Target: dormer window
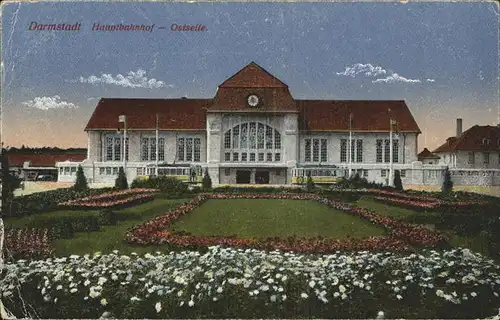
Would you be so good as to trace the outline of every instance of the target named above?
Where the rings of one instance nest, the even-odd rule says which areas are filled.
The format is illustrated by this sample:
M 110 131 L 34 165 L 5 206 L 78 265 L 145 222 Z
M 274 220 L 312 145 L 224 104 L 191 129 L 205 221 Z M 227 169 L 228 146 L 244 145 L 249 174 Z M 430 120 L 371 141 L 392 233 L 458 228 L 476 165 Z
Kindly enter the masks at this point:
M 489 146 L 490 142 L 491 141 L 487 138 L 483 138 L 483 140 L 482 141 L 484 146 Z

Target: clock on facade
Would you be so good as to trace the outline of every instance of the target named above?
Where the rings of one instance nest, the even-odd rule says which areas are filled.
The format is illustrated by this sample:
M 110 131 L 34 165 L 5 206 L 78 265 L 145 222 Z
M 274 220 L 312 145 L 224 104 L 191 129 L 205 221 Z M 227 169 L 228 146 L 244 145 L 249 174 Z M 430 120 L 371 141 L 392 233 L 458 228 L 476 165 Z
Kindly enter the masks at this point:
M 259 103 L 259 97 L 257 95 L 253 94 L 249 96 L 248 95 L 247 101 L 249 106 L 254 107 L 258 105 Z

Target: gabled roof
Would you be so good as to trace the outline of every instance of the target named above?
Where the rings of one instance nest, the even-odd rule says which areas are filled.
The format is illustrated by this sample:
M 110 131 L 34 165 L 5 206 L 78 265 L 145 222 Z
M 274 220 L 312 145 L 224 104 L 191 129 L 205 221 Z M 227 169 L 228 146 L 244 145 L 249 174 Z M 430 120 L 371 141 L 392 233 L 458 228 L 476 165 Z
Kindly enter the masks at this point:
M 101 98 L 86 127 L 85 130 L 115 130 L 123 128 L 123 123 L 119 123 L 118 119 L 120 115 L 127 115 L 127 130 L 155 130 L 156 126 L 156 113 L 159 117 L 159 129 L 166 130 L 204 130 L 206 125 L 205 112 L 212 100 L 210 99 L 133 99 L 111 98 Z
M 242 88 L 240 87 L 249 88 L 247 87 L 256 88 L 288 88 L 288 86 L 256 63 L 252 61 L 251 63 L 250 63 L 235 74 L 222 83 L 218 88 Z
M 426 148 L 424 148 L 424 150 L 417 155 L 418 159 L 440 159 L 440 157 L 432 153 Z
M 410 132 L 421 133 L 419 128 L 408 107 L 404 101 L 394 100 L 295 100 L 300 112 L 299 125 L 299 129 L 306 131 L 349 131 L 349 114 L 353 113 L 353 131 L 390 132 L 390 119 L 394 119 L 397 123 L 396 127 L 399 132 Z
M 446 142 L 433 151 L 433 153 L 451 152 L 458 151 L 500 151 L 500 126 L 483 126 L 475 125 L 462 133 L 459 137 L 449 137 Z M 484 144 L 482 139 L 487 139 L 490 144 Z
M 55 167 L 56 162 L 72 161 L 79 162 L 85 160 L 87 155 L 86 153 L 84 154 L 16 154 L 8 154 L 9 166 L 22 167 L 27 160 L 31 162 L 30 166 L 35 167 Z

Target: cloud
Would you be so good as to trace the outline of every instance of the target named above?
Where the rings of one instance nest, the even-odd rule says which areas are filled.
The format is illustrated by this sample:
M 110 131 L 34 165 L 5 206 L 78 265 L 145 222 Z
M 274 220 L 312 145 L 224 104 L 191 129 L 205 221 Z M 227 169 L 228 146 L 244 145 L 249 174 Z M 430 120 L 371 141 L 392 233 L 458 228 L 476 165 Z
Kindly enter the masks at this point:
M 350 67 L 346 67 L 345 71 L 343 72 L 337 73 L 337 75 L 341 75 L 354 77 L 358 74 L 363 73 L 367 76 L 376 76 L 387 73 L 388 72 L 381 67 L 379 66 L 374 66 L 371 64 L 365 64 L 357 63 Z
M 57 109 L 66 108 L 78 108 L 78 106 L 72 103 L 64 101 L 60 101 L 60 96 L 56 95 L 52 97 L 37 97 L 32 100 L 25 102 L 21 103 L 31 108 L 35 108 L 43 110 Z
M 87 97 L 87 101 L 92 101 L 100 98 L 96 97 L 89 97 L 88 99 Z
M 372 81 L 372 83 L 395 83 L 399 82 L 410 83 L 420 83 L 421 81 L 417 79 L 409 79 L 399 75 L 400 74 L 394 73 L 392 73 L 392 74 L 384 78 L 380 78 Z
M 408 83 L 421 83 L 421 80 L 417 79 L 410 79 L 399 75 L 391 70 L 387 70 L 380 66 L 376 66 L 370 63 L 364 64 L 360 63 L 356 63 L 356 64 L 346 67 L 345 71 L 335 73 L 338 75 L 349 76 L 354 77 L 360 74 L 370 77 L 376 77 L 388 74 L 385 78 L 378 78 L 372 81 L 372 83 L 395 83 L 399 82 Z M 426 82 L 434 82 L 434 79 L 427 79 Z
M 127 75 L 117 74 L 115 77 L 110 74 L 104 74 L 104 73 L 100 76 L 91 75 L 88 78 L 80 77 L 79 81 L 82 83 L 88 83 L 96 85 L 101 83 L 106 84 L 111 84 L 128 88 L 144 88 L 155 89 L 165 87 L 173 87 L 170 85 L 166 85 L 165 82 L 158 80 L 153 78 L 149 79 L 146 76 L 146 71 L 142 69 L 138 69 L 137 71 L 129 71 Z

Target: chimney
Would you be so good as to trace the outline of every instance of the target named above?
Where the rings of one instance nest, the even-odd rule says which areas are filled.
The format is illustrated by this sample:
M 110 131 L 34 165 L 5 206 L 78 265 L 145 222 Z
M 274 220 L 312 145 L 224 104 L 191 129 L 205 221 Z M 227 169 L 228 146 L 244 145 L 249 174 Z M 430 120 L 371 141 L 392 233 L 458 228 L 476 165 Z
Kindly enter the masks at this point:
M 456 137 L 459 138 L 461 136 L 462 132 L 462 120 L 461 118 L 457 118 L 456 123 Z

